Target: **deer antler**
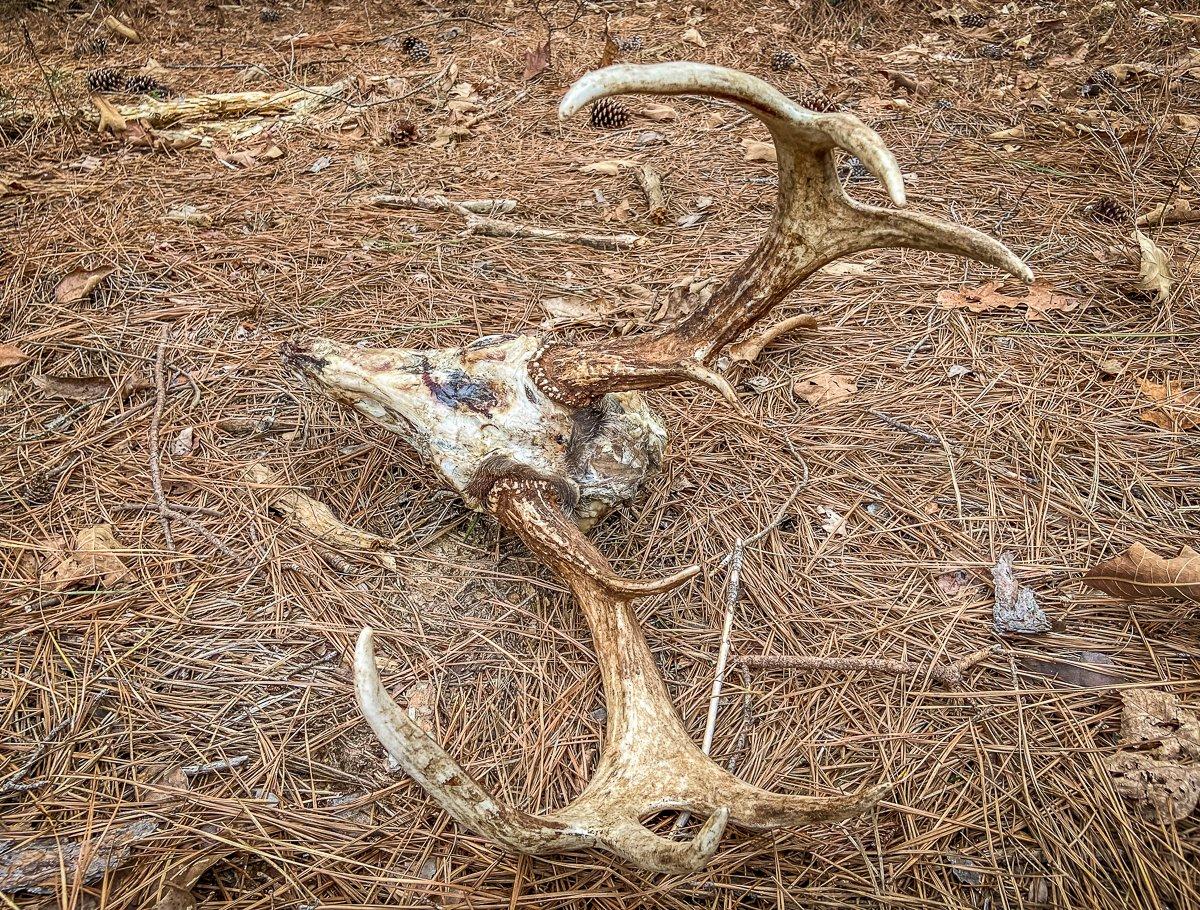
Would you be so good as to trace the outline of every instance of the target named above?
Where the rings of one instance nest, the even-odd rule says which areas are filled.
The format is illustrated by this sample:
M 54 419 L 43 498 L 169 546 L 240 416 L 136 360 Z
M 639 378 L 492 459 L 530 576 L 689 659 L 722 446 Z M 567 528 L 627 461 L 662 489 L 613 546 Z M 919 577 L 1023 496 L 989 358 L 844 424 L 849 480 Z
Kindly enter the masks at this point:
M 994 264 L 1028 280 L 1030 271 L 1007 248 L 977 232 L 926 216 L 866 206 L 845 198 L 836 176 L 831 150 L 838 146 L 855 154 L 882 180 L 897 206 L 905 202 L 899 169 L 878 136 L 851 115 L 809 113 L 753 77 L 716 67 L 682 63 L 613 67 L 586 76 L 569 91 L 560 110 L 565 117 L 596 97 L 628 91 L 711 94 L 738 102 L 765 122 L 776 139 L 780 170 L 780 198 L 767 237 L 699 312 L 649 336 L 577 346 L 529 335 L 484 337 L 461 348 L 436 350 L 364 349 L 323 340 L 284 346 L 284 359 L 332 395 L 405 438 L 473 508 L 488 512 L 521 537 L 532 552 L 565 579 L 584 611 L 594 639 L 609 716 L 603 752 L 591 781 L 574 803 L 541 817 L 516 810 L 486 790 L 399 709 L 383 688 L 375 663 L 371 629 L 361 633 L 355 658 L 356 692 L 362 711 L 391 754 L 459 823 L 513 848 L 533 854 L 602 846 L 645 868 L 673 872 L 698 868 L 712 855 L 728 821 L 755 829 L 841 819 L 862 812 L 878 799 L 884 787 L 838 797 L 790 796 L 760 790 L 725 772 L 693 744 L 671 703 L 631 606 L 635 598 L 681 585 L 699 570 L 694 565 L 663 579 L 636 582 L 619 577 L 581 530 L 633 496 L 658 466 L 667 439 L 661 423 L 636 391 L 696 379 L 737 400 L 730 385 L 709 367 L 723 346 L 767 313 L 803 278 L 836 257 L 872 247 L 897 245 L 952 252 Z M 678 842 L 651 832 L 642 822 L 653 813 L 682 809 L 707 818 L 692 842 Z
M 873 804 L 888 787 L 877 787 L 852 796 L 816 797 L 777 794 L 749 785 L 722 769 L 692 742 L 673 707 L 632 608 L 632 597 L 602 580 L 610 574 L 607 562 L 564 514 L 554 486 L 544 481 L 508 478 L 495 483 L 488 496 L 488 509 L 503 523 L 517 532 L 538 558 L 552 567 L 567 581 L 583 609 L 594 637 L 608 713 L 603 752 L 586 790 L 568 806 L 540 817 L 512 809 L 481 786 L 408 717 L 383 689 L 375 663 L 372 632 L 364 629 L 354 658 L 356 689 L 361 710 L 391 755 L 462 824 L 517 850 L 537 854 L 602 846 L 643 868 L 680 873 L 702 867 L 717 847 L 727 821 L 759 831 L 780 826 L 836 821 L 856 815 Z M 708 817 L 691 842 L 679 842 L 652 833 L 641 821 L 664 810 L 685 810 Z
M 849 113 L 814 113 L 798 106 L 759 78 L 725 68 L 691 63 L 613 66 L 587 74 L 574 84 L 560 103 L 559 116 L 565 119 L 601 97 L 624 93 L 705 94 L 736 102 L 766 124 L 774 140 L 778 163 L 778 199 L 767 235 L 739 268 L 713 293 L 706 306 L 674 325 L 646 335 L 573 346 L 551 338 L 529 367 L 540 388 L 554 400 L 577 408 L 610 391 L 661 387 L 691 379 L 709 384 L 731 400 L 734 396 L 727 382 L 709 369 L 724 347 L 765 315 L 804 279 L 837 258 L 873 248 L 904 247 L 954 254 L 993 265 L 1029 282 L 1033 277 L 1028 267 L 1002 244 L 979 232 L 926 215 L 864 205 L 846 197 L 837 175 L 833 152 L 838 147 L 856 156 L 883 184 L 896 207 L 906 203 L 900 168 L 878 134 Z

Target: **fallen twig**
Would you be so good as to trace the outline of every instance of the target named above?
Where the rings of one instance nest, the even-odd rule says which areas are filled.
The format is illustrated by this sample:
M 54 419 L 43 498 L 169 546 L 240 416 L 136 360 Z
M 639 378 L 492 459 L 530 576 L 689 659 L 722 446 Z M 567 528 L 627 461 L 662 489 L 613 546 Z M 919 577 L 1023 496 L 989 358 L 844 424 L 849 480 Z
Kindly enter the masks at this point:
M 453 201 L 443 196 L 400 196 L 388 194 L 377 194 L 367 198 L 367 203 L 373 206 L 390 209 L 434 211 L 444 211 L 462 214 L 509 214 L 517 208 L 517 201 L 509 199 L 486 199 Z
M 472 214 L 467 215 L 466 234 L 484 236 L 549 240 L 576 244 L 602 250 L 625 250 L 646 244 L 645 239 L 633 234 L 599 235 L 536 227 Z
M 250 755 L 240 755 L 208 763 L 181 767 L 180 772 L 188 778 L 210 773 L 214 773 L 237 768 L 250 760 Z
M 170 510 L 166 500 L 161 477 L 159 446 L 160 426 L 166 398 L 166 388 L 164 364 L 168 333 L 167 327 L 163 326 L 156 352 L 154 367 L 154 376 L 156 391 L 155 405 L 149 428 L 149 462 L 153 491 L 168 549 L 174 550 L 174 543 L 170 523 L 171 519 Z

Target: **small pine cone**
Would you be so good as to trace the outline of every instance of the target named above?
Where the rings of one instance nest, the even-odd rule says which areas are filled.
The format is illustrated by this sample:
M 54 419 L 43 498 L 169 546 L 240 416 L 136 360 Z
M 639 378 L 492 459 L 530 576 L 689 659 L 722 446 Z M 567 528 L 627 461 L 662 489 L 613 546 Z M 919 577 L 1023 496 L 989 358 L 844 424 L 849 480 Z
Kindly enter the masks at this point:
M 838 169 L 839 173 L 847 179 L 851 181 L 858 181 L 872 179 L 873 175 L 862 163 L 858 157 L 851 157 L 842 165 Z
M 593 104 L 590 113 L 590 121 L 592 126 L 599 129 L 614 129 L 623 127 L 629 124 L 632 118 L 632 113 L 628 107 L 618 99 L 614 97 L 604 97 Z
M 419 134 L 418 126 L 410 120 L 400 119 L 392 123 L 388 131 L 388 143 L 394 146 L 401 147 L 410 146 L 416 142 Z
M 158 96 L 165 96 L 169 93 L 168 88 L 147 74 L 137 74 L 126 78 L 124 85 L 125 91 L 131 94 Z
M 1087 215 L 1096 221 L 1104 223 L 1121 223 L 1130 219 L 1130 212 L 1124 205 L 1112 197 L 1104 196 L 1087 205 L 1084 210 Z
M 839 107 L 830 97 L 820 90 L 816 89 L 802 93 L 795 99 L 800 106 L 809 110 L 822 113 L 836 111 Z
M 1001 45 L 993 44 L 984 44 L 980 50 L 980 56 L 986 59 L 999 60 L 1005 58 L 1009 52 Z
M 429 60 L 431 55 L 429 45 L 423 40 L 414 36 L 408 36 L 403 41 L 401 45 L 401 50 L 412 60 L 418 62 L 424 62 Z
M 966 13 L 959 20 L 961 27 L 973 29 L 985 27 L 988 22 L 988 18 L 978 13 Z
M 790 52 L 781 50 L 777 50 L 771 55 L 770 62 L 771 69 L 776 72 L 784 72 L 794 69 L 798 65 L 799 61 L 796 55 Z
M 93 93 L 109 93 L 121 90 L 126 82 L 120 70 L 105 68 L 88 71 L 86 79 L 88 88 Z
M 93 56 L 102 56 L 106 54 L 109 48 L 109 42 L 103 35 L 97 35 L 93 37 L 79 42 L 75 45 L 74 52 L 76 57 Z
M 643 48 L 643 39 L 639 36 L 632 36 L 630 37 L 620 37 L 615 39 L 615 43 L 618 50 L 623 53 L 627 53 L 639 51 Z
M 281 21 L 281 15 L 278 10 L 270 8 L 264 8 L 260 10 L 260 20 L 264 23 L 275 23 Z
M 1095 97 L 1100 95 L 1104 90 L 1113 88 L 1116 84 L 1116 80 L 1110 71 L 1102 68 L 1089 75 L 1080 88 L 1080 96 L 1085 97 Z

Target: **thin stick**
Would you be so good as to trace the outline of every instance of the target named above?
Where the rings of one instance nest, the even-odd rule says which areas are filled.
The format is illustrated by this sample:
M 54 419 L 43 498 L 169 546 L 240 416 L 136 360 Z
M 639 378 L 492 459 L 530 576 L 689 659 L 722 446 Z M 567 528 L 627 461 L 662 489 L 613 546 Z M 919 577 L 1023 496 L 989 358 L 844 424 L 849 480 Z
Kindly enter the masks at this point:
M 155 500 L 158 507 L 168 549 L 174 550 L 174 543 L 170 523 L 170 512 L 163 489 L 159 457 L 159 444 L 160 424 L 165 405 L 166 389 L 164 363 L 166 347 L 168 339 L 168 328 L 163 326 L 155 356 L 154 373 L 156 392 L 155 406 L 149 429 L 149 457 L 151 477 Z
M 469 213 L 482 214 L 509 214 L 517 208 L 517 201 L 509 199 L 479 199 L 452 201 L 443 196 L 400 196 L 388 194 L 377 194 L 367 198 L 366 202 L 373 206 L 389 209 L 455 212 L 459 214 Z
M 941 667 L 885 658 L 841 657 L 824 657 L 804 655 L 747 655 L 739 657 L 739 662 L 747 667 L 792 669 L 822 671 L 857 671 L 880 672 L 896 675 L 919 675 L 924 674 L 950 688 L 959 688 L 963 683 L 965 671 L 994 653 L 997 649 L 993 646 L 979 650 L 947 667 Z
M 740 578 L 745 546 L 742 539 L 738 538 L 735 543 L 732 556 L 730 573 L 725 602 L 726 607 L 716 668 L 710 696 L 706 725 L 701 750 L 706 755 L 710 754 L 716 726 L 720 701 L 730 649 L 730 640 L 740 589 Z M 686 825 L 690 818 L 690 812 L 684 811 L 677 818 L 674 826 L 676 831 Z
M 601 235 L 578 233 L 556 229 L 548 229 L 471 214 L 467 216 L 466 233 L 472 235 L 495 237 L 539 239 L 571 243 L 603 250 L 623 250 L 646 244 L 645 239 L 631 234 Z

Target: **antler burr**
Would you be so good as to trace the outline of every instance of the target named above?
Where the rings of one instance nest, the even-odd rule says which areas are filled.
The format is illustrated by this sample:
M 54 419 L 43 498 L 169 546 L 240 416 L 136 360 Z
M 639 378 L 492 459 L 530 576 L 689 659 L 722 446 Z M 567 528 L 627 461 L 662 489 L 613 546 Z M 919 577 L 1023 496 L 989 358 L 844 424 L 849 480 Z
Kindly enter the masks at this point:
M 599 97 L 629 92 L 711 94 L 740 104 L 768 126 L 776 142 L 779 165 L 779 197 L 767 236 L 702 307 L 682 321 L 642 336 L 578 345 L 528 334 L 486 337 L 459 348 L 423 351 L 400 349 L 365 350 L 324 340 L 284 346 L 285 359 L 324 390 L 409 441 L 470 507 L 490 513 L 569 584 L 591 627 L 608 710 L 603 752 L 590 782 L 571 804 L 542 816 L 519 811 L 480 785 L 394 703 L 378 677 L 371 629 L 362 631 L 354 658 L 357 700 L 370 725 L 400 765 L 461 824 L 515 850 L 540 854 L 594 847 L 607 849 L 646 869 L 679 872 L 699 868 L 712 856 L 728 822 L 754 829 L 839 820 L 860 813 L 875 803 L 886 788 L 874 785 L 852 795 L 821 797 L 777 794 L 749 785 L 720 768 L 691 741 L 669 698 L 631 606 L 635 598 L 676 588 L 697 573 L 694 564 L 666 578 L 642 581 L 620 578 L 583 530 L 634 495 L 658 467 L 666 441 L 665 429 L 638 392 L 695 379 L 737 402 L 732 386 L 712 368 L 722 348 L 763 317 L 809 274 L 840 256 L 876 247 L 899 246 L 954 253 L 994 265 L 1028 281 L 1029 269 L 1008 248 L 978 232 L 923 215 L 864 205 L 844 195 L 832 161 L 835 147 L 853 153 L 881 180 L 897 207 L 906 202 L 898 165 L 878 135 L 850 114 L 817 114 L 799 107 L 762 81 L 736 71 L 690 63 L 611 67 L 586 75 L 566 94 L 559 112 L 565 118 Z M 643 823 L 651 814 L 682 809 L 706 819 L 692 841 L 677 841 L 651 832 Z

